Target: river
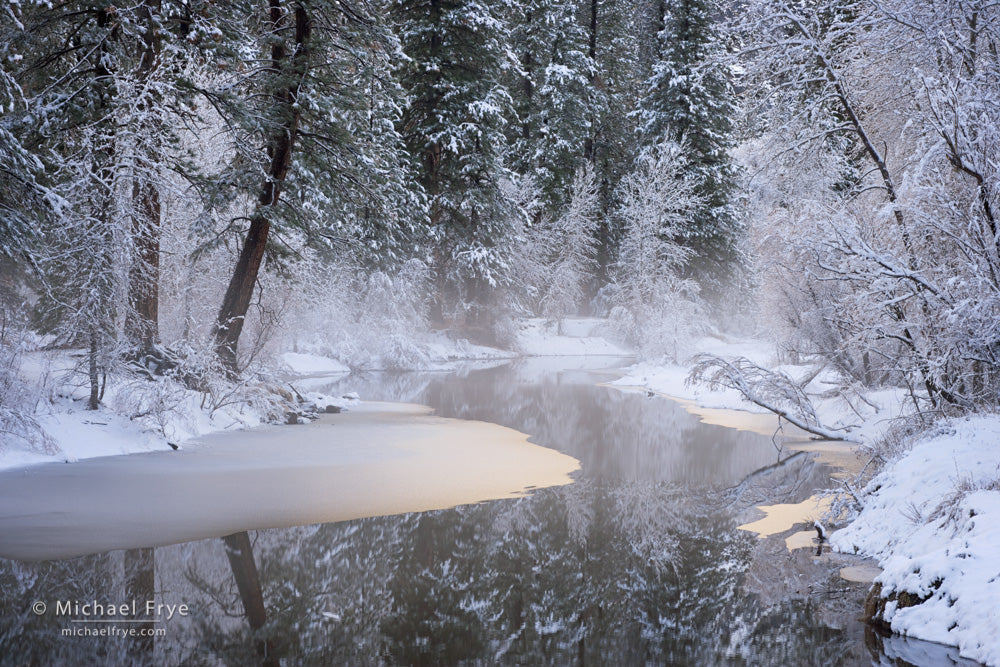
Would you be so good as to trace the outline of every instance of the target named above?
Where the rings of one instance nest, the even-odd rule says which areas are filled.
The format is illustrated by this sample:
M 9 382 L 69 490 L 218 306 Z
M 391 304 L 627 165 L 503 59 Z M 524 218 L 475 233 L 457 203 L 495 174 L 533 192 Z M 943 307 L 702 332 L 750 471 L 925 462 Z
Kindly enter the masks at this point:
M 291 448 L 274 459 L 307 456 L 298 473 L 284 464 L 281 484 L 254 477 L 223 490 L 239 511 L 217 522 L 211 479 L 146 481 L 133 471 L 125 495 L 110 495 L 119 461 L 97 462 L 90 482 L 72 481 L 78 508 L 52 509 L 43 521 L 0 494 L 0 550 L 18 559 L 0 560 L 0 664 L 311 665 L 346 664 L 556 664 L 803 665 L 964 664 L 945 647 L 875 634 L 858 621 L 866 585 L 838 577 L 841 567 L 857 565 L 802 537 L 801 527 L 779 526 L 766 539 L 742 527 L 764 515 L 755 505 L 804 504 L 818 491 L 833 486 L 836 470 L 814 453 L 797 451 L 794 438 L 762 435 L 759 418 L 709 425 L 676 401 L 602 385 L 626 359 L 530 360 L 461 372 L 382 374 L 299 381 L 299 387 L 337 394 L 356 390 L 364 399 L 429 406 L 437 419 L 485 422 L 526 434 L 541 452 L 524 451 L 524 470 L 507 470 L 496 459 L 476 457 L 478 469 L 447 466 L 462 455 L 458 449 L 437 450 L 433 466 L 416 457 L 393 459 L 398 443 L 363 457 L 367 477 L 347 482 L 308 465 L 310 453 Z M 503 481 L 495 490 L 475 483 L 472 502 L 446 494 L 421 506 L 410 499 L 372 509 L 368 504 L 337 516 L 349 496 L 399 497 L 414 481 L 435 487 L 454 486 L 468 475 Z M 151 515 L 147 509 L 112 527 L 121 511 L 106 506 L 146 495 L 177 506 Z M 0 485 L 19 483 L 18 501 L 31 507 L 31 491 L 49 497 L 27 473 L 3 473 Z M 216 538 L 229 530 L 284 526 L 252 531 L 242 550 Z M 325 432 L 340 433 L 339 447 L 351 445 L 351 422 L 332 416 Z M 453 441 L 469 449 L 492 435 L 461 430 Z M 306 448 L 303 426 L 285 426 L 276 432 Z M 261 606 L 257 631 L 243 619 L 244 604 Z M 168 451 L 141 464 L 158 468 L 175 465 Z M 154 638 L 107 637 L 140 629 L 160 633 Z M 148 615 L 108 606 L 152 603 Z M 233 579 L 249 553 L 253 577 Z M 797 534 L 801 549 L 788 550 L 785 539 Z M 323 509 L 307 507 L 311 497 L 325 497 Z M 223 447 L 239 447 L 241 436 L 230 436 Z M 268 515 L 263 506 L 294 508 Z M 538 466 L 549 467 L 532 482 Z M 444 469 L 443 481 L 429 478 Z

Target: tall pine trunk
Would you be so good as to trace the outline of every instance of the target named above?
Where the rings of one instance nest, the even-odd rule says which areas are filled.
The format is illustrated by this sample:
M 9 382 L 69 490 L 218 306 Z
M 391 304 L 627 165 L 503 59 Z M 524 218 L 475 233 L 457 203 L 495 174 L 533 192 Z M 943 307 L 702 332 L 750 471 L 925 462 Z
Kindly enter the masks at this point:
M 111 253 L 116 240 L 113 217 L 115 185 L 115 172 L 114 163 L 116 151 L 115 128 L 110 124 L 109 108 L 114 97 L 118 93 L 110 66 L 113 61 L 108 51 L 108 44 L 119 36 L 119 26 L 113 22 L 113 13 L 99 8 L 95 13 L 98 28 L 110 30 L 98 50 L 94 65 L 92 85 L 102 92 L 98 106 L 100 126 L 97 135 L 97 149 L 92 155 L 90 188 L 91 218 L 86 224 L 89 228 L 86 241 L 91 247 L 86 249 L 91 254 L 93 266 L 89 267 L 96 277 L 92 284 L 86 286 L 85 307 L 88 320 L 88 377 L 90 388 L 88 406 L 90 410 L 97 410 L 103 397 L 102 375 L 106 378 L 107 368 L 106 359 L 102 359 L 104 348 L 114 331 L 114 271 L 115 263 Z
M 282 185 L 289 171 L 299 127 L 300 113 L 298 102 L 299 88 L 308 70 L 308 41 L 311 30 L 311 24 L 305 6 L 297 2 L 294 10 L 294 49 L 290 54 L 281 38 L 288 16 L 280 0 L 269 0 L 268 21 L 272 38 L 270 73 L 277 79 L 277 87 L 271 94 L 281 119 L 268 140 L 269 165 L 266 177 L 261 184 L 258 203 L 218 315 L 215 336 L 216 353 L 230 372 L 237 373 L 237 347 L 263 260 L 271 225 L 270 214 L 278 203 Z
M 138 170 L 132 194 L 133 204 L 132 230 L 135 252 L 129 273 L 129 304 L 125 324 L 126 334 L 134 345 L 138 345 L 141 351 L 150 352 L 159 341 L 158 318 L 158 296 L 161 207 L 160 194 L 153 177 L 159 158 L 157 147 L 152 145 L 143 149 L 137 159 L 144 163 Z M 162 43 L 158 23 L 161 11 L 161 0 L 143 0 L 139 12 L 146 25 L 142 38 L 137 80 L 143 96 L 138 109 L 144 112 L 140 134 L 148 137 L 155 134 L 154 120 L 149 117 L 158 102 L 149 86 L 162 53 Z

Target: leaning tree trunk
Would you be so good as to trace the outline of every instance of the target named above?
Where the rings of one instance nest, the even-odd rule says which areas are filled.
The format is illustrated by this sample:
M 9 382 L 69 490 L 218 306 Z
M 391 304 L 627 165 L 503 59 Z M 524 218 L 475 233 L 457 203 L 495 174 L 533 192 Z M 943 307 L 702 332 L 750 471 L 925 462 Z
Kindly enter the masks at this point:
M 274 40 L 271 49 L 271 72 L 276 78 L 292 81 L 270 95 L 284 120 L 268 140 L 269 167 L 267 174 L 261 185 L 256 209 L 218 314 L 215 336 L 216 353 L 230 372 L 237 372 L 237 346 L 261 267 L 271 226 L 270 213 L 278 203 L 282 185 L 289 171 L 298 132 L 301 112 L 298 103 L 299 87 L 308 69 L 308 51 L 307 44 L 311 30 L 309 17 L 303 4 L 297 2 L 294 12 L 294 49 L 291 54 L 279 36 L 285 28 L 287 13 L 279 0 L 270 0 L 268 22 Z

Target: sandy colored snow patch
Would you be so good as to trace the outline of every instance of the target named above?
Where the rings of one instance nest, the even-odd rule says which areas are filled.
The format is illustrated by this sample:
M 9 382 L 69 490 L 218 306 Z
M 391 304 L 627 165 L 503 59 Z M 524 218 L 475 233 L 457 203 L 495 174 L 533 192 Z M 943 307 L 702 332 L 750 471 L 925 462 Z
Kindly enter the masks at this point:
M 179 451 L 97 458 L 70 464 L 47 464 L 0 474 L 0 556 L 28 560 L 63 558 L 115 549 L 157 546 L 219 536 L 243 530 L 292 526 L 446 508 L 480 501 L 521 496 L 536 488 L 568 484 L 579 462 L 559 452 L 529 443 L 525 434 L 493 424 L 435 417 L 424 406 L 368 402 L 341 414 L 326 415 L 309 425 L 264 427 L 253 430 L 205 436 Z
M 816 460 L 835 469 L 831 476 L 837 479 L 853 479 L 860 473 L 864 465 L 865 460 L 859 453 L 858 444 L 847 441 L 811 440 L 795 440 L 783 443 L 784 448 L 794 451 L 807 452 L 816 454 Z M 786 424 L 785 429 L 801 433 L 798 428 Z
M 790 551 L 805 548 L 815 549 L 817 545 L 817 533 L 814 529 L 806 531 L 798 531 L 789 536 L 785 540 L 786 548 Z

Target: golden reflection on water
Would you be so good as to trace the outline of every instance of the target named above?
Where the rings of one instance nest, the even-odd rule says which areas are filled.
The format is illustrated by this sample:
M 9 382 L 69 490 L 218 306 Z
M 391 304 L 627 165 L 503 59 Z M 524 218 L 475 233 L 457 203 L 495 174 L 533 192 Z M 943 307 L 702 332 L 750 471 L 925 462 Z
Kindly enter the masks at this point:
M 820 520 L 830 508 L 832 501 L 830 496 L 819 496 L 815 495 L 800 503 L 766 505 L 756 506 L 767 515 L 756 521 L 741 525 L 740 529 L 756 533 L 762 538 L 789 530 L 796 524 Z

